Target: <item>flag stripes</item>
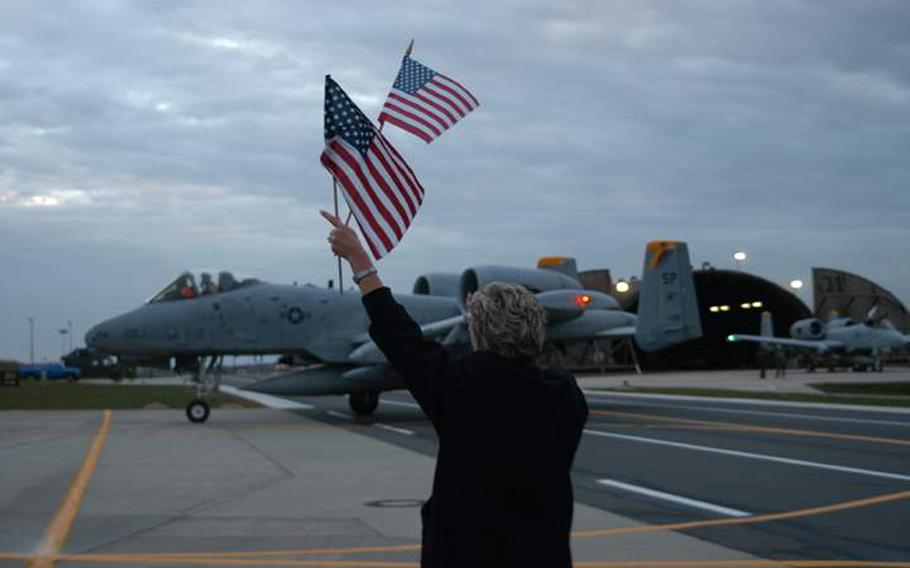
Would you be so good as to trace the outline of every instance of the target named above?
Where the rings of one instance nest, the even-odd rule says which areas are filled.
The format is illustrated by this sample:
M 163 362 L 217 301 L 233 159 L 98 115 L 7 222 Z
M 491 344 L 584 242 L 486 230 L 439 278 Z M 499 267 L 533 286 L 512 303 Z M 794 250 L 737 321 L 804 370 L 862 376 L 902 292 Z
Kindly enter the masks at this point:
M 389 122 L 429 143 L 480 105 L 477 99 L 459 83 L 449 77 L 434 71 L 406 56 L 403 61 L 402 66 L 379 116 L 379 123 Z
M 332 139 L 326 146 L 321 159 L 322 164 L 333 174 L 343 188 L 342 194 L 354 215 L 375 258 L 379 259 L 389 253 L 401 239 L 413 220 L 423 199 L 423 189 L 410 169 L 377 131 L 376 142 L 365 157 L 341 138 Z

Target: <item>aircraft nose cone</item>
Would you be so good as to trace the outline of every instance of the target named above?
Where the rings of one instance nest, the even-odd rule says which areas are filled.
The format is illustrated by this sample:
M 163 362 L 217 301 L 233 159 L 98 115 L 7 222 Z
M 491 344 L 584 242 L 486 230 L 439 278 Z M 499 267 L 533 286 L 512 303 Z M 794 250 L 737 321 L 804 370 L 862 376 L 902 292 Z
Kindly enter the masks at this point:
M 103 323 L 91 327 L 85 334 L 85 344 L 91 349 L 104 351 L 110 346 L 110 333 L 109 326 L 107 326 Z

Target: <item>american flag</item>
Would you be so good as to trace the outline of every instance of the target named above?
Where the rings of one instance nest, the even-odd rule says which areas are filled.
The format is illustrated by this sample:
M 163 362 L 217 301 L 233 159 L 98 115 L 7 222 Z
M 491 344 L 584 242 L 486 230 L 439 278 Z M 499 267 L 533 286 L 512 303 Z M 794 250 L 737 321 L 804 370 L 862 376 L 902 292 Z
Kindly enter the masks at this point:
M 414 173 L 401 156 L 373 125 L 363 112 L 353 103 L 335 81 L 326 75 L 324 128 L 325 148 L 319 160 L 343 188 L 343 194 L 361 229 L 363 235 L 376 260 L 388 254 L 401 239 L 416 215 L 424 195 L 424 190 Z
M 389 122 L 419 137 L 429 143 L 478 106 L 479 102 L 469 91 L 456 81 L 423 65 L 406 55 L 398 74 L 379 117 L 379 123 Z

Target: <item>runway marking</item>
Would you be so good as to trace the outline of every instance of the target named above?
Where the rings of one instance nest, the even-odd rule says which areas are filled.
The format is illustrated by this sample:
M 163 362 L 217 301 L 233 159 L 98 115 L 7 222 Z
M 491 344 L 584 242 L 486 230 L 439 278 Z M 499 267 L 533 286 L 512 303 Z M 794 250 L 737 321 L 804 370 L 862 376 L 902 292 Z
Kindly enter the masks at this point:
M 906 490 L 887 494 L 815 507 L 747 517 L 717 519 L 685 522 L 657 525 L 648 525 L 577 531 L 572 533 L 572 538 L 586 538 L 674 530 L 688 530 L 712 526 L 740 525 L 765 523 L 775 521 L 795 519 L 870 506 L 903 500 L 910 498 L 910 490 Z
M 635 417 L 683 424 L 698 425 L 709 425 L 729 427 L 744 431 L 768 433 L 776 433 L 801 436 L 819 437 L 876 443 L 910 446 L 910 440 L 869 436 L 783 428 L 724 422 L 687 419 L 657 415 L 643 414 L 615 411 L 589 410 L 590 414 L 605 416 Z
M 413 561 L 375 561 L 353 560 L 295 560 L 285 559 L 273 560 L 253 559 L 181 558 L 148 558 L 140 555 L 125 557 L 111 556 L 100 554 L 92 555 L 77 555 L 57 557 L 57 561 L 77 563 L 90 562 L 100 564 L 128 564 L 138 562 L 144 564 L 173 565 L 232 566 L 268 566 L 291 567 L 320 567 L 343 568 L 419 568 L 420 564 Z
M 865 568 L 910 568 L 910 562 L 900 561 L 834 560 L 836 561 L 749 559 L 736 559 L 734 560 L 677 560 L 631 561 L 585 561 L 575 562 L 573 566 L 588 568 L 657 568 L 661 567 L 672 568 L 728 568 L 751 567 L 760 568 L 764 567 L 799 568 L 838 568 L 842 567 Z
M 315 408 L 311 405 L 294 401 L 288 399 L 251 391 L 247 391 L 228 385 L 222 385 L 220 389 L 231 395 L 258 403 L 268 408 L 287 410 L 310 410 Z
M 374 426 L 378 428 L 397 433 L 407 435 L 414 435 L 413 431 L 384 424 L 382 423 L 375 423 Z
M 57 561 L 76 562 L 87 561 L 117 563 L 134 563 L 138 562 L 176 564 L 205 559 L 212 565 L 217 560 L 245 559 L 250 562 L 257 558 L 262 566 L 266 558 L 302 556 L 335 556 L 372 553 L 376 554 L 419 551 L 422 546 L 415 544 L 391 546 L 293 550 L 175 553 L 134 553 L 112 554 L 80 554 L 58 555 Z M 658 525 L 646 525 L 572 532 L 572 538 L 588 538 L 661 531 L 694 529 L 709 526 L 754 524 L 812 516 L 902 500 L 910 498 L 910 490 L 822 506 L 750 517 L 728 518 Z M 855 564 L 834 564 L 829 566 L 891 566 L 891 564 L 876 564 L 872 561 L 855 561 Z M 781 561 L 781 566 L 797 566 L 793 561 Z M 905 565 L 898 564 L 896 568 L 910 568 L 910 562 Z M 758 559 L 763 562 L 775 562 Z M 620 562 L 615 566 L 624 566 Z M 652 564 L 644 563 L 646 567 Z
M 903 561 L 847 560 L 779 560 L 757 558 L 751 559 L 660 560 L 596 561 L 577 561 L 572 565 L 581 568 L 842 568 L 910 568 L 910 562 Z M 137 555 L 74 554 L 59 556 L 58 560 L 62 562 L 92 562 L 117 564 L 131 562 L 139 562 L 154 564 L 212 565 L 221 566 L 264 566 L 358 568 L 416 568 L 420 565 L 414 561 L 342 560 L 298 560 L 286 559 L 280 560 L 208 558 L 172 558 L 148 557 Z
M 703 501 L 668 493 L 644 487 L 609 479 L 598 479 L 596 483 L 606 486 L 626 491 L 691 507 L 705 510 L 733 517 L 747 517 L 752 515 L 751 513 L 736 509 L 726 507 Z
M 824 463 L 741 451 L 652 438 L 606 432 L 597 430 L 585 429 L 584 433 L 591 435 L 657 445 L 661 445 L 683 449 L 745 458 L 827 470 L 904 481 L 910 481 L 910 475 L 906 475 Z
M 101 425 L 94 436 L 88 451 L 61 504 L 49 526 L 41 543 L 38 547 L 35 555 L 27 562 L 27 566 L 34 568 L 45 568 L 54 566 L 54 557 L 62 547 L 71 529 L 79 510 L 86 490 L 95 470 L 109 432 L 112 414 L 110 410 L 103 410 Z
M 910 421 L 899 421 L 868 419 L 838 417 L 819 415 L 781 412 L 718 408 L 706 406 L 677 405 L 622 402 L 614 400 L 610 403 L 625 406 L 643 406 L 655 408 L 682 409 L 705 411 L 718 413 L 747 414 L 775 416 L 811 420 L 852 423 L 858 423 L 905 427 L 910 428 Z
M 381 399 L 380 402 L 382 403 L 407 407 L 420 409 L 419 405 L 415 403 L 410 403 L 401 401 Z
M 355 418 L 351 415 L 346 413 L 332 410 L 329 410 L 325 413 L 334 417 L 347 420 L 352 420 Z

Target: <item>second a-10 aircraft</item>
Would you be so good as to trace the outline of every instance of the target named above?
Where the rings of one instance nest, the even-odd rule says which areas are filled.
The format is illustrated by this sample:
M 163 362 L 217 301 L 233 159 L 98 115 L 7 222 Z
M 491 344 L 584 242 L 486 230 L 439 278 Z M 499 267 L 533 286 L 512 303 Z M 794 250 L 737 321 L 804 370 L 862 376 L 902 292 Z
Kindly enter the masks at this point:
M 220 376 L 216 362 L 225 355 L 294 354 L 317 364 L 304 369 L 274 374 L 244 388 L 256 392 L 289 396 L 348 394 L 350 407 L 358 414 L 371 414 L 377 407 L 381 391 L 405 388 L 402 379 L 395 373 L 368 334 L 368 318 L 357 293 L 341 295 L 335 290 L 313 286 L 276 285 L 223 272 L 215 276 L 204 272 L 198 282 L 192 273 L 185 273 L 138 308 L 98 324 L 85 334 L 88 347 L 142 364 L 168 363 L 174 358 L 177 370 L 193 370 L 198 396 L 187 407 L 187 417 L 194 422 L 206 421 L 210 410 L 204 398 L 219 386 Z M 470 342 L 463 315 L 465 297 L 493 281 L 519 283 L 534 293 L 548 314 L 547 341 L 567 343 L 604 338 L 633 338 L 644 351 L 655 351 L 701 336 L 701 325 L 686 243 L 675 241 L 652 241 L 646 245 L 638 314 L 622 311 L 613 296 L 582 287 L 572 258 L 546 257 L 533 269 L 498 266 L 476 266 L 458 274 L 436 273 L 418 277 L 412 294 L 395 296 L 421 327 L 424 336 L 456 349 L 468 349 Z
M 802 351 L 810 354 L 810 371 L 818 363 L 825 365 L 831 370 L 839 366 L 846 366 L 858 371 L 883 370 L 883 357 L 897 351 L 910 349 L 910 337 L 899 332 L 888 319 L 879 314 L 878 306 L 874 306 L 863 321 L 848 317 L 836 317 L 824 322 L 816 318 L 799 319 L 790 326 L 790 338 L 773 336 L 771 315 L 768 311 L 762 314 L 761 335 L 732 334 L 726 339 L 731 342 L 747 341 L 759 343 L 765 351 L 784 350 Z

